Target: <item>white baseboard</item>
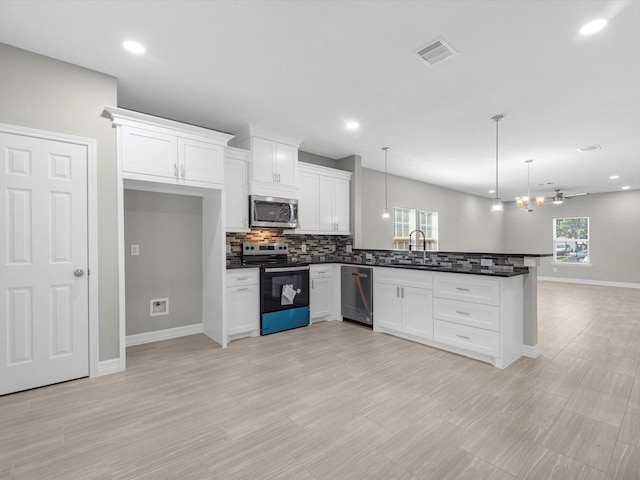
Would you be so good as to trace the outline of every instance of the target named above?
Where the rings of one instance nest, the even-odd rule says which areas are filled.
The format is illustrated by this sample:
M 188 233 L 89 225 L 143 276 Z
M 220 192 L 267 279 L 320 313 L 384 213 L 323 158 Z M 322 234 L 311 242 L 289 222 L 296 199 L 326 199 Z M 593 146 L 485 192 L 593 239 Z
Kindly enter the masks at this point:
M 539 276 L 536 278 L 540 281 L 544 281 L 564 283 L 569 283 L 582 284 L 602 286 L 617 287 L 626 288 L 640 288 L 640 283 L 615 282 L 594 280 L 580 279 L 568 278 L 546 277 Z
M 196 334 L 203 333 L 203 327 L 202 323 L 197 324 L 161 330 L 126 336 L 126 347 L 149 343 L 176 338 Z
M 538 358 L 541 354 L 541 350 L 538 344 L 532 346 L 530 345 L 523 345 L 522 354 L 527 357 L 534 358 Z
M 119 358 L 115 358 L 117 359 L 112 359 L 104 361 L 100 361 L 98 364 L 98 369 L 96 377 L 97 376 L 107 375 L 117 373 L 125 369 L 121 367 L 121 363 Z

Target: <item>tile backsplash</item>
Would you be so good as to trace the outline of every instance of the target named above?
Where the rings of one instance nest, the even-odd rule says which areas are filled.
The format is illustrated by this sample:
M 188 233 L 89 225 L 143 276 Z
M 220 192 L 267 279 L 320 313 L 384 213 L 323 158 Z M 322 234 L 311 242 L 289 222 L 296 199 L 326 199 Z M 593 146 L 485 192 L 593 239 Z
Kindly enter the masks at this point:
M 267 243 L 282 242 L 288 244 L 290 262 L 323 262 L 327 261 L 348 262 L 371 265 L 383 265 L 392 263 L 407 264 L 423 264 L 459 270 L 488 270 L 499 272 L 528 271 L 524 264 L 524 257 L 520 255 L 482 253 L 411 251 L 354 249 L 351 253 L 346 253 L 346 245 L 352 245 L 353 239 L 349 236 L 284 234 L 282 230 L 272 229 L 253 230 L 249 233 L 227 233 L 226 242 L 231 248 L 231 253 L 227 253 L 227 265 L 241 264 L 242 244 L 246 242 L 257 243 Z M 303 253 L 303 245 L 307 247 Z

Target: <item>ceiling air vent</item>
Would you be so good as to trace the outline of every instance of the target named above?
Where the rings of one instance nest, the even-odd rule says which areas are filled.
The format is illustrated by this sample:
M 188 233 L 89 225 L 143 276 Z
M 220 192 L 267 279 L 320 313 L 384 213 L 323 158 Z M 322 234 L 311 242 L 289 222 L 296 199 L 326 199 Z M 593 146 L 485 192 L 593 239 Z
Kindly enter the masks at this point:
M 448 44 L 443 40 L 439 39 L 419 49 L 417 53 L 421 59 L 430 67 L 445 60 L 457 55 L 457 52 Z
M 601 149 L 601 146 L 598 144 L 594 145 L 590 145 L 592 146 L 578 148 L 578 151 L 582 153 Z

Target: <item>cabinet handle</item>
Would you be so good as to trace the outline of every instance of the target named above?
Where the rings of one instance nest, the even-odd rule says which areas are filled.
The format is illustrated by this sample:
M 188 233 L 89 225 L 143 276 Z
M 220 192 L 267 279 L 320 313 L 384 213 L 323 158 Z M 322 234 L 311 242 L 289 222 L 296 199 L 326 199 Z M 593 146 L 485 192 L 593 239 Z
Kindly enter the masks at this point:
M 174 163 L 174 175 L 177 179 L 178 175 L 178 167 L 177 163 Z
M 470 313 L 469 312 L 461 311 L 456 311 L 457 314 L 466 315 L 470 315 Z
M 311 283 L 311 287 L 313 290 L 314 286 L 314 280 L 312 280 Z
M 398 299 L 400 296 L 400 292 L 399 294 L 400 287 L 396 287 L 397 289 L 397 295 Z
M 237 280 L 240 281 L 248 280 L 250 278 L 246 277 L 238 277 Z
M 470 340 L 470 337 L 462 335 L 456 334 L 456 337 L 468 340 Z
M 245 288 L 238 288 L 237 291 L 246 291 L 250 289 L 247 287 L 243 287 Z
M 183 180 L 185 177 L 185 167 L 184 163 L 181 167 L 181 173 Z
M 456 290 L 463 291 L 469 291 L 470 289 L 468 288 L 456 287 Z
M 276 182 L 276 175 L 274 172 L 272 175 L 272 180 L 275 184 Z
M 404 287 L 401 287 L 401 298 L 404 298 Z
M 248 226 L 248 222 L 246 218 L 244 220 L 244 227 L 247 227 Z

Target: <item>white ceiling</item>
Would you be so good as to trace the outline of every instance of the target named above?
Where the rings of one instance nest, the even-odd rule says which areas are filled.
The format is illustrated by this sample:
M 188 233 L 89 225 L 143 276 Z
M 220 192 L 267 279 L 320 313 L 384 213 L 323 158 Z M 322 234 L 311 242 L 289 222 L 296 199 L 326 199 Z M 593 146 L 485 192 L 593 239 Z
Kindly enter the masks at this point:
M 526 192 L 527 172 L 524 160 L 531 159 L 531 193 L 551 195 L 556 187 L 568 193 L 618 191 L 623 184 L 640 189 L 640 27 L 640 1 L 535 0 L 357 1 L 8 1 L 0 1 L 0 41 L 118 77 L 119 106 L 232 133 L 247 122 L 302 140 L 302 150 L 336 159 L 358 153 L 365 167 L 384 171 L 383 146 L 390 146 L 388 172 L 487 197 L 495 181 L 495 123 L 489 119 L 496 114 L 506 115 L 500 126 L 500 195 L 506 201 Z M 436 38 L 443 38 L 460 54 L 429 69 L 414 52 Z M 605 30 L 588 38 L 577 34 L 581 25 L 602 15 L 611 21 Z M 124 39 L 136 39 L 148 47 L 146 55 L 135 57 L 121 48 Z M 344 121 L 354 119 L 362 124 L 358 132 L 346 131 Z M 576 148 L 599 144 L 603 149 L 581 154 Z M 621 180 L 608 179 L 616 173 Z

